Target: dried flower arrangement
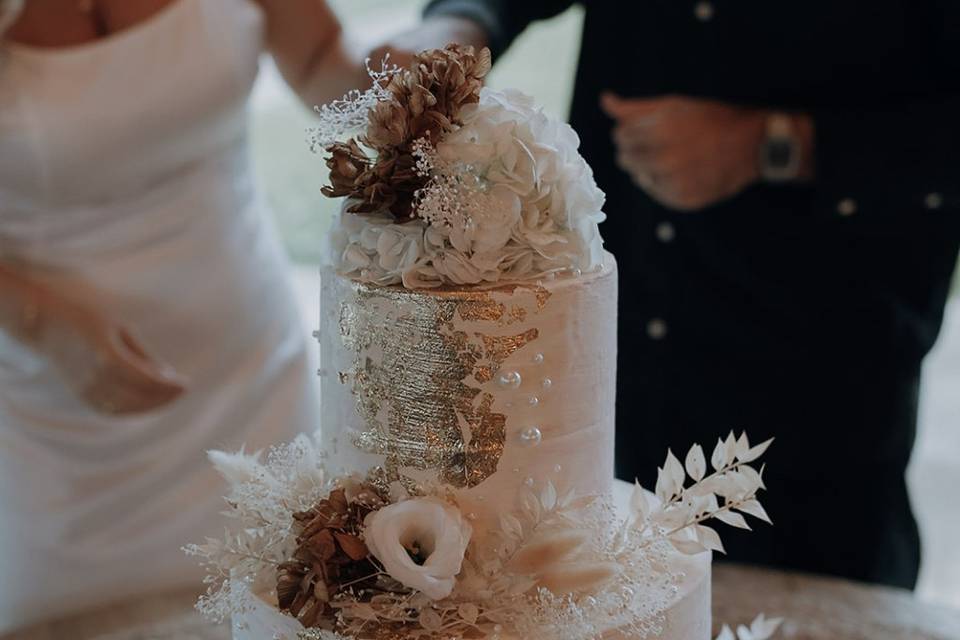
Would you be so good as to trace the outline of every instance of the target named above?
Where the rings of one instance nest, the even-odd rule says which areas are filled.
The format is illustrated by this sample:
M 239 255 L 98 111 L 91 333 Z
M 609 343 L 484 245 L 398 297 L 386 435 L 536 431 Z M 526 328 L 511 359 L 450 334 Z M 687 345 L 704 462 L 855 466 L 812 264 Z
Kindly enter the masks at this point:
M 535 280 L 560 273 L 592 270 L 602 264 L 602 243 L 597 226 L 603 219 L 604 196 L 594 183 L 592 171 L 577 151 L 580 140 L 570 126 L 543 113 L 530 98 L 516 91 L 493 91 L 481 85 L 491 65 L 489 51 L 451 45 L 444 49 L 422 52 L 406 70 L 389 67 L 371 73 L 372 87 L 364 92 L 354 92 L 319 110 L 320 124 L 310 133 L 311 149 L 325 152 L 331 180 L 321 191 L 329 197 L 345 199 L 343 211 L 334 218 L 328 257 L 340 274 L 377 285 L 403 284 L 406 288 L 427 288 L 448 285 L 482 285 Z
M 322 146 L 331 154 L 327 160 L 332 185 L 323 188 L 323 193 L 331 198 L 348 197 L 352 203 L 348 210 L 352 213 L 389 212 L 397 222 L 409 221 L 414 217 L 413 204 L 418 190 L 425 186 L 429 178 L 418 171 L 414 152 L 417 141 L 437 141 L 460 124 L 460 112 L 465 105 L 478 103 L 483 78 L 491 68 L 490 52 L 486 48 L 476 54 L 472 47 L 451 45 L 446 48 L 426 51 L 419 54 L 407 72 L 391 70 L 374 75 L 372 92 L 375 102 L 370 105 L 367 126 L 362 136 L 340 142 L 321 126 L 314 131 L 313 148 Z
M 677 579 L 668 568 L 672 548 L 688 554 L 723 549 L 717 532 L 703 523 L 714 519 L 735 527 L 749 528 L 743 515 L 769 520 L 756 495 L 763 488 L 762 473 L 749 465 L 763 454 L 770 442 L 751 447 L 745 434 L 736 439 L 732 434 L 714 447 L 709 475 L 701 446 L 691 447 L 684 465 L 670 452 L 660 473 L 654 498 L 637 485 L 626 517 L 617 514 L 612 503 L 601 496 L 579 496 L 572 490 L 559 492 L 552 482 L 520 493 L 515 511 L 501 514 L 496 530 L 475 536 L 468 517 L 460 512 L 454 492 L 442 485 L 419 485 L 415 495 L 396 482 L 385 492 L 355 477 L 328 478 L 316 439 L 302 436 L 289 445 L 273 448 L 263 464 L 258 455 L 211 453 L 215 466 L 231 484 L 227 514 L 238 526 L 224 537 L 184 549 L 207 565 L 209 589 L 197 608 L 215 622 L 244 611 L 254 593 L 275 593 L 278 608 L 301 622 L 301 640 L 331 640 L 369 638 L 496 638 L 508 628 L 513 635 L 539 640 L 599 638 L 605 629 L 620 628 L 639 637 L 656 637 Z M 779 621 L 761 619 L 739 630 L 740 640 L 762 640 L 771 634 Z

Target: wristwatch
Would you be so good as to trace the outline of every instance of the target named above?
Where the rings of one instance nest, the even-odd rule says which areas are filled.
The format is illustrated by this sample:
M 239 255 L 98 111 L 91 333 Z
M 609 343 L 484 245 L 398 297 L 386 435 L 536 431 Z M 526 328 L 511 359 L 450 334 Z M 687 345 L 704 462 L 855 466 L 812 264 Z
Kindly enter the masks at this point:
M 801 143 L 792 117 L 783 113 L 773 113 L 767 117 L 765 135 L 761 145 L 760 154 L 760 174 L 764 180 L 772 182 L 783 182 L 797 179 L 801 169 Z

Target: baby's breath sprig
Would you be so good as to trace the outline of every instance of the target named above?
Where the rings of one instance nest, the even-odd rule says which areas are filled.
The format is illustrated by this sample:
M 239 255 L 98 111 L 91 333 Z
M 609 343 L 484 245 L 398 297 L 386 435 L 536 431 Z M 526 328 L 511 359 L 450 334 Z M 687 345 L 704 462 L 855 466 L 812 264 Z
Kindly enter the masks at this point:
M 401 71 L 397 66 L 389 62 L 389 53 L 380 61 L 380 70 L 371 69 L 369 57 L 365 62 L 366 70 L 371 80 L 371 87 L 363 91 L 355 89 L 350 91 L 342 97 L 327 104 L 313 108 L 317 115 L 318 125 L 307 130 L 310 149 L 315 153 L 323 152 L 331 145 L 349 137 L 367 126 L 369 112 L 379 103 L 390 98 L 390 94 L 386 88 L 391 77 Z

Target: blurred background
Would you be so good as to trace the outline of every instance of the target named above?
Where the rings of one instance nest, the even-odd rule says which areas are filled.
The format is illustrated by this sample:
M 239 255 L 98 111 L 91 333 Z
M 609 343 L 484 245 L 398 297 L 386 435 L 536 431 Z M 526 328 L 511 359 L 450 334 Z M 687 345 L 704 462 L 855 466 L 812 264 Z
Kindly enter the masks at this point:
M 919 598 L 960 608 L 960 499 L 956 490 L 960 480 L 960 398 L 960 283 L 957 279 L 939 342 L 925 363 L 918 442 L 908 476 L 925 546 L 918 594 Z M 307 150 L 305 130 L 312 125 L 312 112 L 299 103 L 284 85 L 269 59 L 265 58 L 252 103 L 252 144 L 255 166 L 291 258 L 306 330 L 311 332 L 317 325 L 318 286 L 317 267 L 323 240 L 335 203 L 321 196 L 320 189 L 326 178 L 323 159 Z M 498 63 L 488 80 L 493 87 L 517 87 L 533 95 L 550 113 L 566 118 L 571 93 L 582 14 L 576 7 L 557 18 L 529 29 Z M 425 0 L 330 0 L 348 29 L 369 43 L 378 41 L 392 32 L 414 23 Z

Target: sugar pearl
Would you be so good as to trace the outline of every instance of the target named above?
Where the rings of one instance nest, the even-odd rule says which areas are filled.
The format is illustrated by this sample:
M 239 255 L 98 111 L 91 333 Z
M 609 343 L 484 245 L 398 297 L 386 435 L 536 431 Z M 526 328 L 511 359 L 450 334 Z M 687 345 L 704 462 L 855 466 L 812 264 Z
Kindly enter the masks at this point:
M 532 407 L 537 406 L 539 402 L 539 401 L 538 397 L 534 396 L 530 396 L 528 400 L 528 404 Z
M 503 387 L 517 389 L 521 384 L 522 380 L 519 372 L 515 371 L 508 371 L 500 374 L 498 378 L 498 383 Z
M 528 446 L 536 446 L 542 441 L 542 434 L 539 428 L 535 426 L 530 427 L 526 428 L 520 433 L 521 444 Z
M 524 481 L 524 485 L 528 487 L 533 487 L 535 483 L 534 479 L 531 477 L 527 477 Z
M 559 464 L 555 464 L 553 468 L 554 472 L 556 473 L 560 473 L 562 470 L 562 466 Z
M 542 381 L 541 385 L 543 389 L 550 389 L 552 385 L 553 384 L 551 379 L 549 378 L 544 378 Z
M 538 353 L 533 356 L 532 360 L 534 364 L 542 364 L 544 361 L 544 354 L 542 353 Z

